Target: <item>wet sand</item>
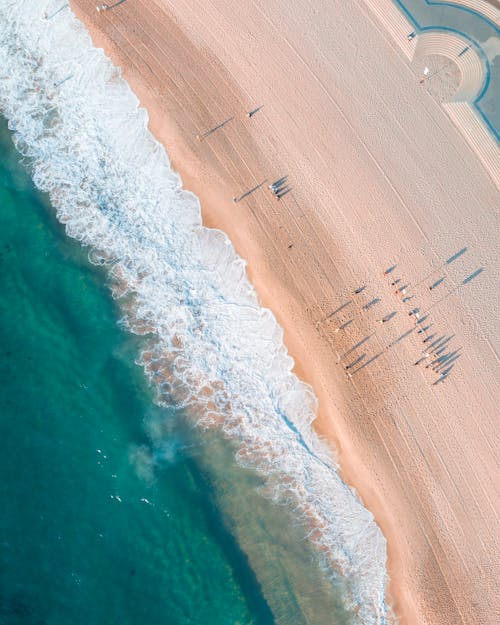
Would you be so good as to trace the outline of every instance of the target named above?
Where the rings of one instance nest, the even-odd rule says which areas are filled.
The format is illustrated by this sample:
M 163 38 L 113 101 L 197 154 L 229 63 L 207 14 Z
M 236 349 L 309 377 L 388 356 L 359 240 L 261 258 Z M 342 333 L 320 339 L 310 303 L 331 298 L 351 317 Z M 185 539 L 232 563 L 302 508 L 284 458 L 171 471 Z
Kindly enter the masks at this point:
M 96 44 L 105 47 L 149 112 L 152 132 L 163 142 L 186 187 L 200 196 L 205 224 L 225 230 L 249 265 L 249 273 L 263 304 L 271 308 L 285 329 L 285 342 L 297 364 L 297 374 L 313 385 L 321 406 L 315 428 L 335 446 L 344 479 L 355 487 L 388 539 L 390 586 L 388 595 L 402 624 L 490 624 L 498 610 L 494 579 L 499 572 L 496 515 L 497 470 L 495 464 L 498 340 L 495 330 L 498 212 L 498 194 L 486 172 L 437 102 L 424 90 L 405 58 L 362 2 L 317 2 L 314 9 L 301 0 L 290 5 L 280 0 L 231 3 L 215 0 L 195 4 L 162 0 L 129 0 L 112 11 L 97 14 L 94 0 L 73 0 L 72 7 L 90 29 Z M 438 376 L 417 361 L 425 347 L 409 313 L 415 307 L 427 312 L 437 338 L 454 334 L 449 351 L 462 349 L 447 382 L 433 385 Z M 271 181 L 287 174 L 292 190 L 279 203 L 265 185 L 236 204 L 231 201 L 266 178 Z M 406 304 L 390 283 L 394 277 L 410 285 Z M 196 136 L 232 117 L 229 123 L 200 142 Z M 347 377 L 344 365 L 363 357 Z M 387 323 L 376 322 L 394 310 L 397 314 Z M 249 119 L 245 113 L 260 105 L 265 107 Z M 467 251 L 450 263 L 445 262 L 466 246 Z M 428 287 L 444 275 L 446 280 L 431 291 Z M 484 270 L 463 284 L 477 269 Z

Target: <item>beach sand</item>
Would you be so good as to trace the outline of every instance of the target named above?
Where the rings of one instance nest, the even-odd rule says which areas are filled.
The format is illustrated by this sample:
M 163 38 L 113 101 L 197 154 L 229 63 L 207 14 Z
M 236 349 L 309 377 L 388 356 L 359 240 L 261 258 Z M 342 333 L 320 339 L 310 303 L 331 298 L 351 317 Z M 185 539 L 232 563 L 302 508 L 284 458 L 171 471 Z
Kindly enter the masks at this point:
M 187 2 L 163 0 L 128 0 L 112 11 L 97 13 L 95 0 L 73 0 L 70 5 L 89 28 L 96 44 L 105 48 L 148 110 L 151 130 L 163 142 L 186 187 L 200 197 L 205 224 L 226 231 L 244 259 L 263 304 L 272 310 L 285 330 L 285 343 L 295 360 L 298 375 L 313 385 L 320 402 L 316 430 L 334 445 L 343 476 L 373 513 L 388 541 L 390 599 L 402 624 L 456 625 L 493 624 L 500 608 L 494 582 L 498 575 L 497 484 L 495 457 L 498 359 L 495 330 L 498 212 L 498 196 L 492 181 L 438 103 L 423 89 L 408 61 L 360 0 L 347 3 L 341 0 L 287 3 L 281 0 Z M 438 377 L 422 364 L 414 366 L 424 347 L 409 312 L 414 306 L 428 312 L 436 336 L 455 334 L 449 349 L 462 351 L 445 384 L 432 385 Z M 231 200 L 265 179 L 271 181 L 287 174 L 293 191 L 278 202 L 265 185 L 237 204 Z M 393 277 L 412 285 L 407 303 L 394 293 Z M 201 141 L 195 137 L 231 117 L 235 119 Z M 366 354 L 348 377 L 344 365 Z M 376 321 L 394 310 L 395 317 L 383 325 Z M 449 264 L 444 262 L 466 246 L 467 251 Z M 446 280 L 432 291 L 427 287 L 444 275 Z M 245 113 L 260 105 L 264 107 L 250 119 Z M 479 268 L 484 270 L 466 284 L 462 282 Z M 362 307 L 375 298 L 381 299 L 367 310 Z M 366 290 L 354 296 L 353 291 L 363 284 Z M 334 330 L 353 319 L 342 331 Z

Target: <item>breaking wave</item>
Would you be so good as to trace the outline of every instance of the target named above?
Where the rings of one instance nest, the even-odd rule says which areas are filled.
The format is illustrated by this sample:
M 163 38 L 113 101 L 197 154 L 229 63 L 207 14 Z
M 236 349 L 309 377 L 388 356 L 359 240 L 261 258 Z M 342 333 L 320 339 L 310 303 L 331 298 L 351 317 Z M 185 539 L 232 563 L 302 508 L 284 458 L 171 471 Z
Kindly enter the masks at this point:
M 166 152 L 148 131 L 148 115 L 103 51 L 94 47 L 87 32 L 65 4 L 37 0 L 0 0 L 0 107 L 14 133 L 15 145 L 28 163 L 36 186 L 50 194 L 51 201 L 68 234 L 90 248 L 91 261 L 108 266 L 114 296 L 119 299 L 125 314 L 124 322 L 132 332 L 149 336 L 139 360 L 155 386 L 161 403 L 183 407 L 201 427 L 217 428 L 236 443 L 238 461 L 265 476 L 267 494 L 277 502 L 292 506 L 306 525 L 309 539 L 317 545 L 323 567 L 333 575 L 340 572 L 347 581 L 346 605 L 357 614 L 356 621 L 368 625 L 386 623 L 386 544 L 382 533 L 353 490 L 342 481 L 328 449 L 312 431 L 317 403 L 311 389 L 292 373 L 293 362 L 283 345 L 283 333 L 270 311 L 262 308 L 246 275 L 245 264 L 223 232 L 202 226 L 198 197 L 182 189 L 180 177 L 172 170 Z

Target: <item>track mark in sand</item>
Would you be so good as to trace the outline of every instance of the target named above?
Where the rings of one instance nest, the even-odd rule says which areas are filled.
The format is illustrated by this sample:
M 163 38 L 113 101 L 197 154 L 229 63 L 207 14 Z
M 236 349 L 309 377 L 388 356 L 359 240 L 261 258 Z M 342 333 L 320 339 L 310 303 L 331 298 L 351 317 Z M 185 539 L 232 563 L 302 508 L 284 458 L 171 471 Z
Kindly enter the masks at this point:
M 315 237 L 311 237 L 320 243 L 324 252 L 323 259 L 318 256 L 316 249 L 314 253 L 307 241 L 308 237 L 305 237 L 303 242 L 310 253 L 310 258 L 317 266 L 328 285 L 333 291 L 333 285 L 329 277 L 332 271 L 332 267 L 326 268 L 323 261 L 330 256 L 322 239 L 319 236 L 311 221 L 306 217 L 306 222 L 311 231 L 315 233 Z M 254 176 L 248 164 L 248 155 L 244 156 L 236 146 L 236 143 L 241 144 L 241 138 L 237 136 L 231 139 L 228 135 L 225 139 L 234 151 L 235 157 L 229 157 L 230 162 L 234 165 L 239 161 L 247 170 L 250 176 Z M 222 162 L 227 154 L 222 154 L 218 158 L 216 147 L 211 147 L 212 152 L 217 159 L 222 169 L 226 171 L 227 175 L 234 180 L 234 176 L 229 173 L 228 169 Z M 288 211 L 290 222 L 293 222 L 298 232 L 302 231 L 304 227 L 299 225 L 294 211 L 289 211 L 286 206 L 286 201 L 281 207 Z M 235 84 L 237 84 L 237 80 L 228 68 L 224 66 L 224 71 L 227 72 Z M 262 228 L 263 226 L 262 221 L 251 207 L 250 210 Z M 295 202 L 301 213 L 304 213 L 297 201 L 295 195 L 291 194 L 290 199 Z M 308 283 L 306 285 L 314 301 L 314 291 Z M 211 84 L 215 91 L 217 91 L 209 76 L 206 76 L 206 80 Z M 198 80 L 199 90 L 196 95 L 198 98 L 198 93 L 202 91 L 202 86 Z M 211 111 L 218 104 L 215 102 L 209 108 Z M 213 65 L 209 60 L 205 59 L 212 69 L 214 69 Z M 204 21 L 204 27 L 209 26 Z M 160 52 L 162 50 L 161 44 L 159 45 Z M 217 71 L 217 66 L 214 71 Z M 315 270 L 314 274 L 318 273 Z
M 485 337 L 483 337 L 494 356 L 497 362 L 499 361 L 499 357 L 493 345 L 491 344 L 490 340 Z
M 273 30 L 277 33 L 276 38 L 280 38 L 291 50 L 318 84 L 326 96 L 332 103 L 339 113 L 358 141 L 364 148 L 366 152 L 394 194 L 398 199 L 401 205 L 407 213 L 427 243 L 429 243 L 429 239 L 423 230 L 413 213 L 408 207 L 400 194 L 365 142 L 361 137 L 338 103 L 325 86 L 323 82 L 295 47 L 279 30 L 274 24 L 268 16 L 264 13 L 260 7 L 253 3 L 255 7 L 261 15 L 267 22 Z
M 396 458 L 401 467 L 405 465 L 401 458 L 402 450 L 395 450 L 395 454 L 391 453 L 386 444 L 387 439 L 380 430 L 376 423 L 372 423 L 375 429 L 383 447 L 386 449 L 387 457 L 390 458 L 392 465 L 401 482 L 407 483 L 406 491 L 412 491 L 412 496 L 420 507 L 422 511 L 421 515 L 416 514 L 414 518 L 424 538 L 430 552 L 432 553 L 435 564 L 447 589 L 456 611 L 460 618 L 462 625 L 468 625 L 468 623 L 453 597 L 453 593 L 444 572 L 442 564 L 442 559 L 447 560 L 444 556 L 445 551 L 435 531 L 430 538 L 420 517 L 421 516 L 428 520 L 429 517 L 420 495 L 414 486 L 413 482 L 404 479 L 399 470 L 398 465 L 395 461 Z M 406 447 L 407 453 L 410 457 L 413 452 L 408 440 L 392 415 L 388 414 L 394 426 L 400 434 L 400 438 Z M 369 405 L 364 401 L 363 396 L 353 378 L 349 379 L 356 392 L 357 398 L 365 407 L 366 414 L 369 414 Z M 415 435 L 411 428 L 409 431 L 411 438 L 415 443 Z M 401 409 L 400 402 L 396 400 L 399 413 Z M 423 453 L 420 445 L 416 444 L 421 454 Z M 427 527 L 432 527 L 432 524 L 427 523 Z M 444 552 L 440 555 L 437 550 Z M 457 555 L 461 558 L 459 550 Z

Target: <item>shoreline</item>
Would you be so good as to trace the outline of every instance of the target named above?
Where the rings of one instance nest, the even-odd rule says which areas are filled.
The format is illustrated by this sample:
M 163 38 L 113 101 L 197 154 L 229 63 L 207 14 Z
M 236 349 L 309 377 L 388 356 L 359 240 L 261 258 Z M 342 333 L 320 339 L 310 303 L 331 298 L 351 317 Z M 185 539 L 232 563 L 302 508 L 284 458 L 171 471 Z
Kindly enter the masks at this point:
M 414 524 L 410 518 L 405 519 L 405 531 L 401 531 L 400 510 L 410 511 L 404 493 L 398 492 L 393 482 L 379 477 L 381 461 L 367 463 L 366 454 L 379 452 L 385 444 L 382 437 L 373 449 L 371 443 L 376 435 L 377 425 L 367 434 L 362 431 L 369 413 L 391 411 L 390 405 L 386 405 L 380 388 L 388 383 L 387 376 L 365 371 L 363 389 L 351 386 L 340 366 L 332 367 L 332 358 L 336 350 L 345 351 L 343 343 L 332 345 L 331 325 L 326 319 L 324 307 L 336 308 L 331 296 L 347 295 L 366 278 L 380 287 L 381 278 L 372 278 L 357 267 L 351 271 L 345 245 L 332 248 L 332 240 L 322 231 L 321 214 L 307 210 L 309 244 L 315 234 L 325 247 L 325 257 L 317 260 L 308 255 L 308 260 L 322 268 L 328 256 L 333 268 L 339 267 L 335 282 L 328 286 L 328 295 L 309 303 L 304 285 L 294 279 L 305 257 L 292 258 L 293 269 L 285 269 L 290 257 L 288 244 L 304 250 L 307 242 L 293 238 L 305 228 L 300 224 L 293 233 L 279 226 L 280 215 L 273 216 L 273 240 L 259 221 L 258 199 L 250 198 L 247 208 L 231 203 L 235 190 L 229 183 L 245 182 L 238 166 L 232 169 L 222 159 L 221 153 L 229 148 L 224 135 L 211 142 L 196 143 L 196 122 L 207 118 L 206 104 L 193 102 L 193 111 L 186 112 L 178 101 L 172 117 L 167 120 L 169 90 L 156 79 L 157 91 L 152 94 L 140 71 L 133 69 L 122 52 L 131 44 L 119 34 L 124 26 L 123 17 L 113 15 L 96 17 L 92 3 L 81 1 L 71 4 L 77 15 L 87 25 L 96 44 L 104 48 L 115 63 L 122 67 L 124 76 L 150 115 L 150 130 L 165 146 L 174 167 L 181 175 L 184 187 L 194 192 L 200 199 L 205 225 L 222 229 L 229 235 L 239 255 L 249 261 L 248 274 L 258 293 L 261 303 L 272 310 L 285 331 L 285 343 L 296 364 L 295 370 L 299 377 L 313 386 L 320 405 L 316 430 L 335 445 L 343 479 L 356 489 L 363 502 L 372 513 L 387 539 L 389 555 L 390 599 L 402 623 L 428 622 L 422 619 L 421 596 L 417 607 L 415 589 L 411 584 L 414 573 L 404 544 Z M 256 127 L 260 133 L 266 130 L 267 109 L 252 128 L 245 124 L 243 103 L 253 104 L 247 95 L 236 90 L 227 99 L 230 104 L 239 103 L 238 132 L 244 133 L 243 142 L 252 147 L 253 158 L 264 163 L 270 159 L 251 132 Z M 369 330 L 369 323 L 360 312 L 360 335 Z M 216 67 L 212 74 L 221 80 L 224 68 Z M 98 20 L 108 29 L 108 34 L 97 29 Z M 305 197 L 299 197 L 293 220 L 298 220 L 297 209 Z M 392 505 L 399 499 L 399 505 L 388 510 L 388 499 Z M 368 397 L 370 402 L 366 413 L 363 404 Z M 279 270 L 273 271 L 274 261 L 278 261 Z M 391 462 L 398 456 L 387 452 Z M 179 131 L 184 117 L 186 130 Z M 183 37 L 179 28 L 174 36 Z M 382 273 L 384 265 L 380 264 L 378 274 Z M 187 50 L 192 42 L 185 41 Z M 386 476 L 391 472 L 385 466 Z M 273 146 L 268 146 L 272 156 Z

